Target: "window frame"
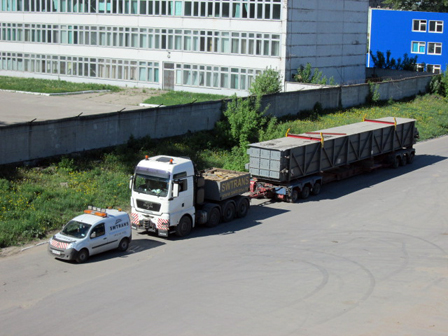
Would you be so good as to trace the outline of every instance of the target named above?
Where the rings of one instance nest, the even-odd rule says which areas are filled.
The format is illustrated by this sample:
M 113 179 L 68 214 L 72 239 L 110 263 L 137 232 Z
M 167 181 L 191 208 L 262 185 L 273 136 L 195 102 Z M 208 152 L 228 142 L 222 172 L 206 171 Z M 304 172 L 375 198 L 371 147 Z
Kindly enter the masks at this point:
M 443 34 L 443 31 L 444 21 L 440 20 L 429 20 L 428 27 L 428 32 L 430 33 L 434 33 Z M 431 30 L 431 23 L 435 23 L 435 30 Z M 438 29 L 436 28 L 441 27 L 441 31 L 436 30 Z
M 411 53 L 414 54 L 425 54 L 426 52 L 426 42 L 424 41 L 411 41 Z M 419 51 L 423 43 L 424 51 L 422 52 L 418 51 L 414 51 L 414 44 L 415 44 L 418 43 L 418 48 L 417 48 Z
M 427 20 L 419 19 L 413 19 L 412 22 L 412 31 L 415 32 L 427 32 L 428 26 Z M 415 23 L 418 22 L 419 28 L 420 29 L 415 29 Z M 422 29 L 422 25 L 424 25 L 424 30 Z
M 427 45 L 428 45 L 427 50 L 427 54 L 430 55 L 442 55 L 442 48 L 443 44 L 440 42 L 428 42 Z M 434 45 L 434 52 L 430 52 L 430 46 L 433 45 Z M 440 53 L 436 52 L 436 51 L 439 46 L 440 48 Z

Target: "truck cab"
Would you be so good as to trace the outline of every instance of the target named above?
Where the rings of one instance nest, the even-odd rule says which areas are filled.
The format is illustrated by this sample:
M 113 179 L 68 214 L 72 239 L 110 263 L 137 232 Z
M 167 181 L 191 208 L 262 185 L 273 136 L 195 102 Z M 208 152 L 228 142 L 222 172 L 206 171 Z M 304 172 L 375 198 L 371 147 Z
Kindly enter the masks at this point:
M 129 215 L 120 209 L 102 209 L 89 206 L 81 215 L 77 216 L 68 222 L 59 233 L 55 234 L 49 241 L 48 250 L 53 257 L 64 260 L 75 260 L 79 263 L 85 262 L 90 256 L 113 249 L 117 249 L 125 252 L 128 248 L 132 238 L 132 233 Z
M 167 237 L 170 231 L 174 230 L 178 236 L 183 236 L 188 234 L 195 225 L 195 186 L 194 182 L 195 174 L 195 170 L 192 161 L 186 158 L 175 157 L 161 155 L 153 157 L 147 157 L 139 162 L 130 181 L 131 197 L 131 219 L 133 228 L 139 230 L 145 230 L 150 232 L 154 232 L 163 237 Z

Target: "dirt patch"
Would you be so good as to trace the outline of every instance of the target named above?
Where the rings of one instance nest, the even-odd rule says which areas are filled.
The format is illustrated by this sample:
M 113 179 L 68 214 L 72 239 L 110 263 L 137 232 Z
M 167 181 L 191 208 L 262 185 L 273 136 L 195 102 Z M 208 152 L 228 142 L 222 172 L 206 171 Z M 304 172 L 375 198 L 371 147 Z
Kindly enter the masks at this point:
M 77 98 L 84 100 L 88 100 L 93 102 L 106 103 L 117 105 L 130 106 L 134 105 L 137 106 L 142 103 L 147 99 L 151 97 L 161 95 L 168 91 L 150 89 L 146 88 L 127 88 L 119 92 L 88 93 L 77 96 Z

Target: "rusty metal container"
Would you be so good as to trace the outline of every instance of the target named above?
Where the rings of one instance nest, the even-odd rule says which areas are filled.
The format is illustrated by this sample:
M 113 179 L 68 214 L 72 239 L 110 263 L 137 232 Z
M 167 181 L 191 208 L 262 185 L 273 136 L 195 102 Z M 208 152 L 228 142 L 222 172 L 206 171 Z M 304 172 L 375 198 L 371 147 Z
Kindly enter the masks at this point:
M 415 142 L 416 127 L 414 119 L 386 117 L 374 120 L 366 120 L 362 122 L 296 135 L 289 135 L 283 138 L 250 144 L 248 150 L 250 161 L 246 167 L 251 175 L 261 180 L 276 182 L 288 182 L 296 179 L 360 161 L 405 148 L 411 148 Z

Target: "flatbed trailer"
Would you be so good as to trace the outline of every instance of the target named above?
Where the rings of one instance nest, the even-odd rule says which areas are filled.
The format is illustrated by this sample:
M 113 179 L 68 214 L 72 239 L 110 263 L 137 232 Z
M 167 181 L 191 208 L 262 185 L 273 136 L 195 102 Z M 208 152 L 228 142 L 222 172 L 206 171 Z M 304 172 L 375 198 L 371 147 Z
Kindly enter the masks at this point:
M 387 165 L 396 168 L 401 165 L 412 163 L 415 155 L 414 145 L 418 136 L 414 119 L 386 117 L 374 120 L 366 119 L 362 122 L 301 134 L 288 134 L 283 138 L 250 144 L 248 150 L 250 161 L 246 167 L 252 176 L 251 187 L 251 197 L 274 197 L 278 199 L 294 202 L 300 197 L 306 198 L 311 194 L 319 194 L 322 184 L 337 180 Z

